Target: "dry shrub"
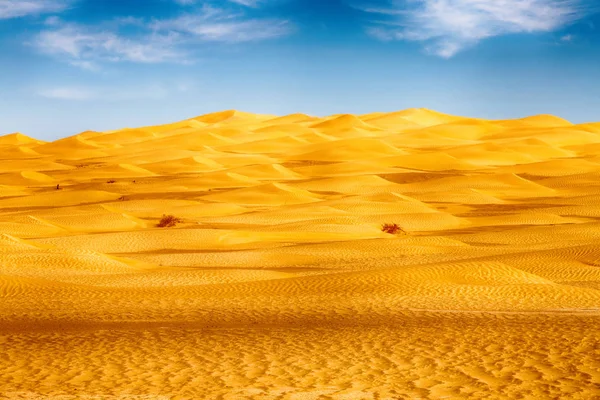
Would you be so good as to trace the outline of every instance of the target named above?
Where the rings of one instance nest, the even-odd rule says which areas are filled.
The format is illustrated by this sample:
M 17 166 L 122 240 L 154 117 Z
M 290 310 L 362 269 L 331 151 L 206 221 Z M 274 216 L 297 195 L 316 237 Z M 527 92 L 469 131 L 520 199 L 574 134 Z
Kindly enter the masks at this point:
M 110 179 L 112 180 L 107 181 L 108 184 L 112 184 L 116 182 L 117 181 Z
M 162 228 L 167 227 L 173 227 L 177 225 L 175 224 L 182 222 L 182 220 L 172 215 L 163 215 L 157 226 Z
M 396 235 L 396 234 L 405 233 L 405 231 L 397 224 L 387 224 L 387 223 L 382 226 L 382 230 L 383 232 Z

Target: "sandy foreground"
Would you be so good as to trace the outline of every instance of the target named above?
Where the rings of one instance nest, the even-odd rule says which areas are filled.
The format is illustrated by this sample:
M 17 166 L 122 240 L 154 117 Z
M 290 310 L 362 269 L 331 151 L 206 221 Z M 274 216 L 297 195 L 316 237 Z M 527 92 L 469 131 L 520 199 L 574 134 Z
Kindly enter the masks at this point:
M 600 123 L 575 124 L 547 114 L 518 120 L 492 121 L 451 116 L 421 108 L 396 112 L 319 118 L 298 114 L 281 117 L 225 111 L 172 124 L 107 132 L 86 132 L 48 144 L 17 133 L 0 137 L 0 399 L 457 399 L 600 399 Z M 165 213 L 182 219 L 174 228 L 156 227 Z M 381 232 L 382 223 L 397 223 L 406 232 L 396 235 Z

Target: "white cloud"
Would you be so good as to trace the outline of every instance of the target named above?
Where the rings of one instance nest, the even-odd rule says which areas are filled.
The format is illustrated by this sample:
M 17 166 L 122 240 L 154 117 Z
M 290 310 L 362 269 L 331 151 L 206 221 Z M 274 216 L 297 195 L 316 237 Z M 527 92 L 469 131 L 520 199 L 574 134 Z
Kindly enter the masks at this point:
M 125 61 L 140 63 L 192 63 L 193 54 L 199 50 L 202 43 L 211 42 L 220 42 L 235 43 L 264 40 L 286 35 L 293 29 L 288 21 L 276 19 L 247 19 L 240 13 L 235 13 L 205 5 L 194 13 L 187 13 L 171 19 L 154 19 L 150 21 L 138 18 L 119 18 L 99 26 L 86 26 L 61 22 L 59 19 L 51 19 L 47 29 L 40 32 L 33 43 L 40 52 L 57 57 L 72 65 L 91 70 L 98 69 L 100 63 Z M 122 27 L 134 28 L 134 32 L 122 33 Z
M 261 1 L 262 0 L 228 0 L 230 1 L 244 6 L 253 7 L 257 7 Z
M 85 70 L 92 71 L 97 71 L 101 70 L 100 66 L 96 63 L 92 61 L 80 60 L 72 60 L 68 63 L 71 65 Z
M 0 0 L 0 19 L 7 19 L 24 17 L 32 15 L 37 15 L 63 11 L 68 7 L 69 2 L 65 0 Z
M 570 34 L 566 34 L 568 35 L 564 35 L 559 39 L 563 42 L 569 42 L 573 41 L 574 37 L 574 35 Z
M 261 3 L 264 1 L 262 0 L 227 0 L 230 2 L 249 7 L 256 7 Z M 200 0 L 172 0 L 176 3 L 185 6 L 197 4 L 201 2 Z
M 390 8 L 377 9 L 362 8 L 366 11 L 393 18 L 392 25 L 378 24 L 367 29 L 367 33 L 381 40 L 401 40 L 422 42 L 428 52 L 445 58 L 449 58 L 484 39 L 508 34 L 550 32 L 572 23 L 585 16 L 587 10 L 582 0 L 409 0 L 405 1 L 393 1 Z
M 169 83 L 160 83 L 125 87 L 121 86 L 79 86 L 49 87 L 36 90 L 35 94 L 45 98 L 54 100 L 77 101 L 128 101 L 144 99 L 160 100 L 166 98 L 170 95 L 178 93 L 185 93 L 192 89 L 195 85 L 190 82 L 171 82 Z
M 35 44 L 40 51 L 47 54 L 63 57 L 70 64 L 90 69 L 97 62 L 108 61 L 112 62 L 125 61 L 144 63 L 153 63 L 169 61 L 177 61 L 185 55 L 173 46 L 178 42 L 176 33 L 162 35 L 156 34 L 145 35 L 141 37 L 131 38 L 126 37 L 116 32 L 104 31 L 78 25 L 69 24 L 53 30 L 42 31 L 38 36 Z
M 157 32 L 174 32 L 184 35 L 189 39 L 194 41 L 246 42 L 274 38 L 289 34 L 292 30 L 291 25 L 288 21 L 276 19 L 243 19 L 241 15 L 208 6 L 204 6 L 200 13 L 187 14 L 171 19 L 154 21 L 150 26 Z
M 95 93 L 87 89 L 72 87 L 59 87 L 57 88 L 43 89 L 36 93 L 40 96 L 51 99 L 66 100 L 75 100 L 79 101 L 88 100 L 95 98 Z
M 44 24 L 48 26 L 57 26 L 63 23 L 60 17 L 56 16 L 50 16 L 45 19 Z

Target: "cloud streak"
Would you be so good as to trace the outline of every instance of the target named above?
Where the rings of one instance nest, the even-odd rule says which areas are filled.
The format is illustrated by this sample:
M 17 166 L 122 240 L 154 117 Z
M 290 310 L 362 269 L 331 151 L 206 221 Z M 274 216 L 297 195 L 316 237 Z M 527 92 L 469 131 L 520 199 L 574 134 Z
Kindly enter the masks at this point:
M 38 95 L 49 99 L 68 100 L 74 100 L 79 101 L 90 100 L 95 98 L 95 93 L 87 89 L 82 88 L 70 87 L 59 87 L 55 88 L 43 89 L 37 92 Z
M 35 90 L 35 95 L 45 98 L 53 100 L 74 101 L 78 102 L 91 101 L 115 101 L 146 100 L 150 99 L 155 100 L 159 100 L 167 98 L 171 95 L 185 93 L 195 86 L 189 82 L 170 82 L 168 83 L 158 83 L 126 87 L 118 86 L 59 86 L 42 88 Z
M 292 30 L 291 24 L 288 20 L 274 19 L 244 19 L 242 14 L 229 12 L 222 9 L 205 6 L 200 13 L 185 14 L 173 19 L 153 21 L 149 26 L 154 32 L 173 33 L 185 36 L 189 41 L 196 42 L 208 41 L 238 43 L 270 39 L 288 35 Z
M 99 26 L 89 26 L 55 21 L 38 34 L 33 44 L 40 52 L 56 57 L 73 65 L 91 70 L 98 69 L 98 64 L 111 62 L 160 63 L 193 63 L 193 55 L 202 49 L 202 45 L 209 42 L 238 43 L 265 40 L 284 36 L 292 32 L 292 25 L 288 21 L 279 19 L 248 19 L 242 13 L 230 11 L 206 5 L 192 13 L 186 13 L 170 19 L 162 19 L 120 18 Z M 123 32 L 127 26 L 127 34 Z
M 243 6 L 250 7 L 256 7 L 260 5 L 260 3 L 264 3 L 264 0 L 228 0 L 229 2 L 238 4 Z M 172 0 L 176 3 L 185 6 L 197 4 L 201 2 L 200 0 Z
M 389 19 L 383 23 L 378 23 L 367 29 L 367 33 L 378 39 L 387 41 L 398 40 L 421 42 L 429 53 L 446 58 L 452 57 L 464 49 L 471 47 L 485 39 L 509 34 L 551 32 L 564 27 L 584 17 L 589 10 L 581 0 L 408 0 L 389 2 L 389 7 L 377 8 L 361 8 L 365 11 Z
M 259 6 L 262 1 L 260 0 L 228 0 L 231 2 L 239 4 L 244 6 L 251 7 L 255 7 Z
M 63 11 L 69 6 L 69 2 L 65 0 L 0 0 L 0 19 L 6 19 L 19 18 L 34 15 L 38 15 Z
M 175 48 L 178 39 L 176 34 L 168 34 L 164 35 L 154 34 L 144 35 L 140 37 L 131 38 L 121 35 L 117 32 L 106 31 L 74 24 L 68 24 L 58 28 L 41 32 L 34 43 L 40 52 L 58 57 L 73 65 L 93 70 L 98 62 L 115 62 L 126 61 L 142 63 L 155 63 L 171 61 L 177 61 L 186 56 L 183 52 Z

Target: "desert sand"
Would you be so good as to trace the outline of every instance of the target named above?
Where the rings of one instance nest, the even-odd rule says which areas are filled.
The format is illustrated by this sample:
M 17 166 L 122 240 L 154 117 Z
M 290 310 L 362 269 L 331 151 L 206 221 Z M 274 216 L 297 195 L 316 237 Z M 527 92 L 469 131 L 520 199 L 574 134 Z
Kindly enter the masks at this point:
M 425 109 L 411 109 L 398 112 L 319 117 L 297 114 L 282 117 L 225 111 L 166 125 L 79 134 L 47 144 L 19 133 L 0 137 L 0 399 L 340 399 L 600 399 L 600 123 L 574 124 L 550 114 L 500 122 L 448 115 Z M 162 215 L 173 215 L 181 220 L 175 227 L 157 227 Z M 383 223 L 397 224 L 405 231 L 392 235 L 381 230 Z

